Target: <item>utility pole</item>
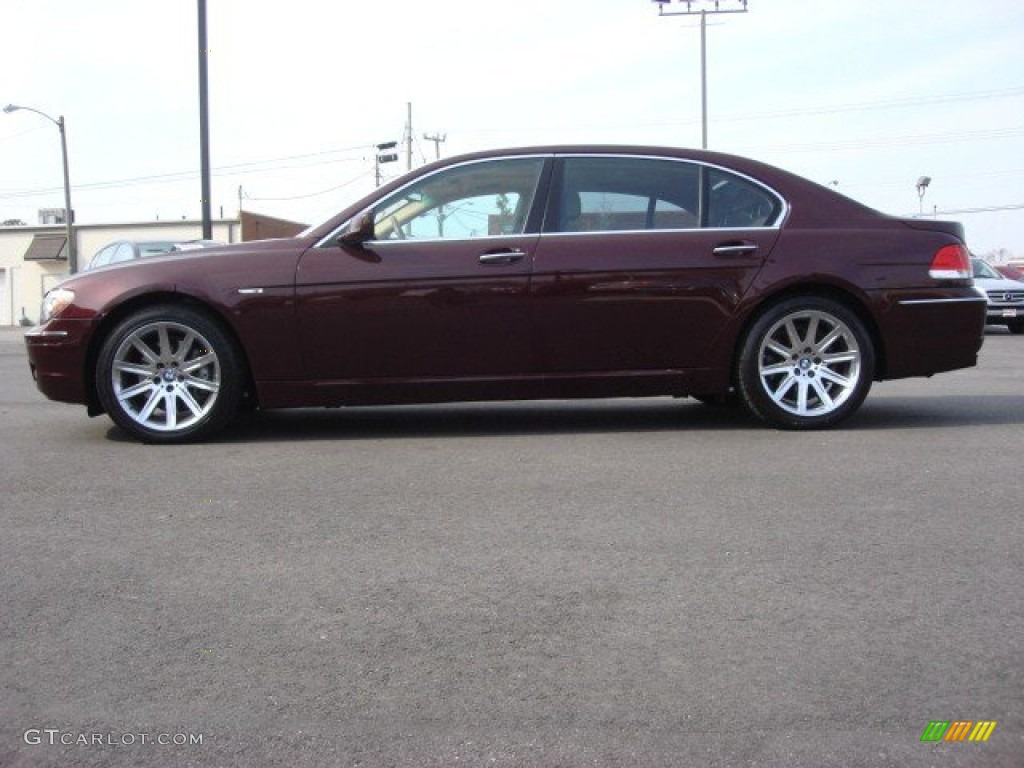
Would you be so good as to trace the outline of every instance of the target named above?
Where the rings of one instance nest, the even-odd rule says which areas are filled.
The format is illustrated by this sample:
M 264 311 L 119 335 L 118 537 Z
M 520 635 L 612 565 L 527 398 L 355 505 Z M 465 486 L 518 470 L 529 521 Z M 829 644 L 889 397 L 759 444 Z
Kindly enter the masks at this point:
M 671 4 L 672 0 L 651 0 L 659 6 L 659 16 L 673 16 L 700 15 L 701 23 L 701 87 L 702 119 L 702 149 L 708 149 L 707 90 L 706 38 L 706 17 L 710 14 L 737 13 L 747 13 L 747 0 L 678 0 L 680 5 L 685 5 L 685 10 L 667 11 L 664 9 Z M 710 11 L 705 7 L 710 4 L 714 6 Z M 728 7 L 737 5 L 741 7 Z
M 209 131 L 208 94 L 208 54 L 206 12 L 206 0 L 198 0 L 198 35 L 200 138 L 202 226 L 202 238 L 212 240 L 212 212 L 211 199 Z
M 412 102 L 407 102 L 407 119 L 405 141 L 406 139 L 407 171 L 412 171 L 412 165 L 413 132 L 412 115 Z
M 436 159 L 440 160 L 441 156 L 440 149 L 440 144 L 446 141 L 447 135 L 438 133 L 432 134 L 425 134 L 423 136 L 424 141 L 429 141 L 435 143 L 435 149 Z

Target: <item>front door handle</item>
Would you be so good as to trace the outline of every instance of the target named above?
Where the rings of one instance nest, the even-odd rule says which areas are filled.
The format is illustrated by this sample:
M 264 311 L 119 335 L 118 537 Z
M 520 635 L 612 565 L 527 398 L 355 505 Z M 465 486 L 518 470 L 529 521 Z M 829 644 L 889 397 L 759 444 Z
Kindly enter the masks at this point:
M 713 255 L 721 257 L 730 257 L 743 256 L 752 254 L 758 250 L 758 244 L 747 241 L 732 241 L 719 244 L 713 250 Z
M 523 259 L 526 255 L 525 251 L 518 249 L 511 248 L 509 249 L 498 249 L 486 252 L 480 255 L 478 260 L 481 265 L 502 265 L 515 263 Z

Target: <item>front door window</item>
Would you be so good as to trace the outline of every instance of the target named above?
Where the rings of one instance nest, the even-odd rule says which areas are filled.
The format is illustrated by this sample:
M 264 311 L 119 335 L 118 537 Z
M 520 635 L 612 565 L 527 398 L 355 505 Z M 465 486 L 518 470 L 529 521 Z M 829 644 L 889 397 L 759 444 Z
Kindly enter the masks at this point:
M 376 240 L 457 240 L 522 234 L 525 230 L 527 219 L 544 162 L 544 158 L 519 158 L 497 161 L 471 163 L 437 173 L 413 184 L 381 202 L 374 208 L 374 232 Z

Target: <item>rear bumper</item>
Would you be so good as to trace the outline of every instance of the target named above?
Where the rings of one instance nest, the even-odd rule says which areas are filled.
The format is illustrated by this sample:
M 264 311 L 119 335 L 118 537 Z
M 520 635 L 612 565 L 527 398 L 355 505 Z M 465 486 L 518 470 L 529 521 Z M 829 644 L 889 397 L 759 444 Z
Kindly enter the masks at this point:
M 93 325 L 90 321 L 54 319 L 43 325 L 32 328 L 25 333 L 30 371 L 39 390 L 49 399 L 62 402 L 88 404 L 88 392 L 85 379 L 86 363 L 90 335 Z
M 919 295 L 909 294 L 888 297 L 882 304 L 885 308 L 881 326 L 887 330 L 883 341 L 885 352 L 885 367 L 883 378 L 891 379 L 915 376 L 927 376 L 940 372 L 975 366 L 984 338 L 984 330 L 987 301 L 970 287 L 948 291 L 941 295 Z

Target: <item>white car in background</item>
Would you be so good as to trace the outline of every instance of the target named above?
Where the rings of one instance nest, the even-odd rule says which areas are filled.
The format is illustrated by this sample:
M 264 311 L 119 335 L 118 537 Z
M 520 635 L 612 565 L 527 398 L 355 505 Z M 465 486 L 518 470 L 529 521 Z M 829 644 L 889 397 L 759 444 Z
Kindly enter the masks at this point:
M 982 259 L 975 257 L 972 261 L 974 282 L 986 295 L 989 304 L 985 323 L 992 325 L 1006 325 L 1013 334 L 1024 334 L 1024 282 L 1008 279 Z
M 116 241 L 105 246 L 96 253 L 85 269 L 90 270 L 100 267 L 146 257 L 177 252 L 221 245 L 221 243 L 210 240 L 197 239 L 186 241 L 171 240 L 151 241 Z

